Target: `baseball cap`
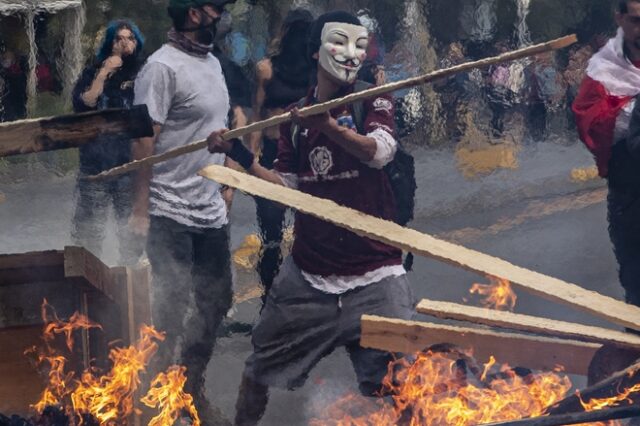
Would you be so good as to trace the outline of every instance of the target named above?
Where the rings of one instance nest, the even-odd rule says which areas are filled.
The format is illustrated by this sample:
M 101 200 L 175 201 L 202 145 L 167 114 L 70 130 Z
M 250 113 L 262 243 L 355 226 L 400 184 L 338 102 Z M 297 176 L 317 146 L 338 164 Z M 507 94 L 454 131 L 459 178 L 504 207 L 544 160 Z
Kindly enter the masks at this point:
M 227 4 L 235 2 L 235 0 L 169 0 L 169 8 L 179 9 L 196 8 L 201 7 L 207 5 L 213 5 L 217 7 L 223 8 Z

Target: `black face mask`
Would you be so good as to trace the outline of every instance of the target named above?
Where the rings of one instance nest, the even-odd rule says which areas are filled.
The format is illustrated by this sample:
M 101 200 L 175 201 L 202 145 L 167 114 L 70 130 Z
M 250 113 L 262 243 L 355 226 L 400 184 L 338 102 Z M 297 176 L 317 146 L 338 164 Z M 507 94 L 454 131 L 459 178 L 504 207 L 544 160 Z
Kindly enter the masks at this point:
M 209 23 L 200 25 L 192 29 L 188 29 L 188 31 L 194 31 L 198 43 L 205 45 L 212 45 L 215 39 L 217 32 L 217 26 L 221 19 L 221 17 L 214 18 L 209 15 L 203 10 L 201 10 L 202 17 L 206 20 L 207 17 L 213 20 Z

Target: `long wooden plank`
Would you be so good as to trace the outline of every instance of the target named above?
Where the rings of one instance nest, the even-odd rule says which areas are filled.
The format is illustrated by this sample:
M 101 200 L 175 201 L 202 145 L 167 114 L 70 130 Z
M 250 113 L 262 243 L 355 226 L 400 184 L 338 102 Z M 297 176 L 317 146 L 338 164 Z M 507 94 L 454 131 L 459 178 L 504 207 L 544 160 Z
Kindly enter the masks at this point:
M 34 252 L 15 254 L 8 254 L 0 255 L 0 286 L 4 286 L 30 283 L 35 282 L 50 282 L 64 280 L 64 252 L 52 250 L 50 251 Z
M 574 34 L 547 42 L 504 53 L 498 56 L 461 64 L 403 80 L 373 87 L 366 90 L 350 94 L 344 97 L 302 108 L 299 113 L 303 116 L 309 116 L 323 113 L 335 108 L 361 100 L 407 88 L 421 85 L 477 68 L 482 68 L 494 64 L 528 57 L 551 51 L 565 48 L 577 42 L 577 36 Z M 145 166 L 150 166 L 170 159 L 206 148 L 207 140 L 200 140 L 169 151 L 125 164 L 101 173 L 90 178 L 90 180 L 98 180 L 116 176 L 127 173 Z M 237 138 L 290 121 L 292 116 L 290 112 L 286 112 L 256 123 L 229 131 L 222 137 L 226 140 Z
M 492 356 L 501 363 L 538 370 L 552 370 L 559 365 L 564 366 L 566 372 L 572 374 L 586 375 L 592 358 L 601 345 L 597 344 L 570 340 L 531 336 L 522 334 L 499 332 L 481 329 L 468 328 L 413 321 L 409 321 L 364 315 L 362 319 L 361 346 L 369 348 L 410 354 L 422 351 L 435 344 L 447 343 L 459 346 L 464 349 L 471 349 L 475 358 L 482 362 L 486 361 Z
M 13 254 L 4 254 L 0 255 L 0 271 L 8 269 L 32 268 L 38 266 L 55 266 L 62 265 L 64 261 L 64 252 L 60 250 L 51 250 L 47 251 L 43 251 Z
M 635 405 L 605 409 L 596 411 L 571 413 L 537 417 L 486 424 L 478 426 L 559 426 L 579 424 L 590 425 L 594 424 L 598 425 L 607 424 L 620 424 L 618 423 L 609 423 L 610 421 L 615 420 L 627 419 L 640 416 L 640 406 Z
M 568 338 L 602 344 L 609 344 L 636 349 L 640 349 L 640 335 L 633 334 L 604 328 L 590 326 L 538 317 L 457 304 L 448 302 L 433 301 L 424 299 L 417 306 L 417 312 L 443 319 L 449 319 L 468 322 L 519 331 L 532 332 L 554 337 Z
M 60 116 L 0 123 L 0 157 L 70 148 L 79 146 L 96 140 L 99 135 L 111 135 L 128 139 L 149 136 L 153 135 L 152 122 L 145 105 L 140 105 L 129 109 L 113 109 Z
M 502 278 L 508 280 L 515 286 L 534 294 L 590 313 L 619 325 L 640 330 L 640 308 L 585 289 L 577 285 L 514 265 L 504 260 L 454 244 L 450 243 L 388 221 L 373 217 L 352 209 L 341 206 L 334 202 L 270 183 L 246 174 L 221 166 L 211 166 L 199 172 L 202 176 L 245 192 L 271 200 L 343 227 L 359 235 L 380 241 L 404 250 L 441 261 L 484 275 Z

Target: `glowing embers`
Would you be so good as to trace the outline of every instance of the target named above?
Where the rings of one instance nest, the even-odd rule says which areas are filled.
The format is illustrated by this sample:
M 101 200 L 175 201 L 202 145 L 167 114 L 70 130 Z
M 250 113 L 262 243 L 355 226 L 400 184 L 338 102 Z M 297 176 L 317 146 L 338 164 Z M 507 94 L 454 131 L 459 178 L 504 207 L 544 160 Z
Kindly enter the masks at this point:
M 412 359 L 405 358 L 391 364 L 384 385 L 384 394 L 389 396 L 376 402 L 362 402 L 360 397 L 349 396 L 333 405 L 326 412 L 326 417 L 312 421 L 312 426 L 390 425 L 425 426 L 455 425 L 460 426 L 480 424 L 542 415 L 548 406 L 562 399 L 572 386 L 570 380 L 559 371 L 535 373 L 522 369 L 513 369 L 506 365 L 498 365 L 493 358 L 482 369 L 469 355 L 448 348 L 445 352 L 432 352 L 420 353 Z
M 483 284 L 475 283 L 469 291 L 471 294 L 480 296 L 482 299 L 480 303 L 482 307 L 505 311 L 512 311 L 515 307 L 517 299 L 517 296 L 511 287 L 511 283 L 505 279 L 493 277 L 489 277 L 491 284 Z
M 136 408 L 136 400 L 141 384 L 141 379 L 151 359 L 158 349 L 158 344 L 164 340 L 163 334 L 148 326 L 141 326 L 139 341 L 128 347 L 120 347 L 111 349 L 109 356 L 111 366 L 108 372 L 102 372 L 95 368 L 86 369 L 78 379 L 73 371 L 67 371 L 68 362 L 73 346 L 73 335 L 75 331 L 101 327 L 76 312 L 68 322 L 59 320 L 45 299 L 42 310 L 45 323 L 44 334 L 44 345 L 38 357 L 40 365 L 48 365 L 49 369 L 47 386 L 38 402 L 31 406 L 38 414 L 44 413 L 51 407 L 60 407 L 69 419 L 71 425 L 84 425 L 92 423 L 103 425 L 122 425 L 127 424 L 131 416 L 138 412 Z M 199 426 L 200 422 L 191 396 L 183 392 L 186 379 L 184 367 L 172 366 L 164 373 L 160 373 L 152 382 L 151 389 L 140 401 L 148 406 L 159 410 L 160 414 L 153 418 L 149 424 L 155 426 L 171 426 L 184 412 L 190 416 L 194 426 Z M 55 348 L 55 338 L 57 334 L 64 334 L 69 354 L 66 356 Z M 35 348 L 28 352 L 36 352 Z

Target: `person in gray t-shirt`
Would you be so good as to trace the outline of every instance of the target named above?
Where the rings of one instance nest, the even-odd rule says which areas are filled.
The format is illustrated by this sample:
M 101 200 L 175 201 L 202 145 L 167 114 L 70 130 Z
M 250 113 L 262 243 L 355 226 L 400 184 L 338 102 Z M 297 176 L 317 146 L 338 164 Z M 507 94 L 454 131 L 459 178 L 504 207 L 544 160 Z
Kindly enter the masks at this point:
M 226 163 L 225 155 L 211 156 L 196 152 L 142 170 L 135 176 L 133 213 L 129 225 L 136 234 L 147 235 L 147 251 L 153 274 L 151 297 L 153 324 L 161 331 L 166 332 L 166 341 L 161 344 L 154 370 L 161 371 L 176 363 L 187 368 L 186 391 L 192 395 L 204 425 L 228 424 L 209 404 L 204 393 L 204 375 L 213 351 L 217 329 L 232 304 L 232 288 L 227 211 L 229 199 L 219 185 L 197 175 L 198 171 L 209 165 Z M 168 33 L 169 41 L 152 55 L 139 73 L 135 83 L 135 104 L 146 104 L 154 124 L 154 136 L 136 141 L 132 148 L 134 160 L 163 152 L 205 138 L 214 130 L 226 127 L 229 108 L 229 96 L 219 61 L 211 53 L 217 23 L 228 0 L 170 0 L 169 12 L 175 27 Z

